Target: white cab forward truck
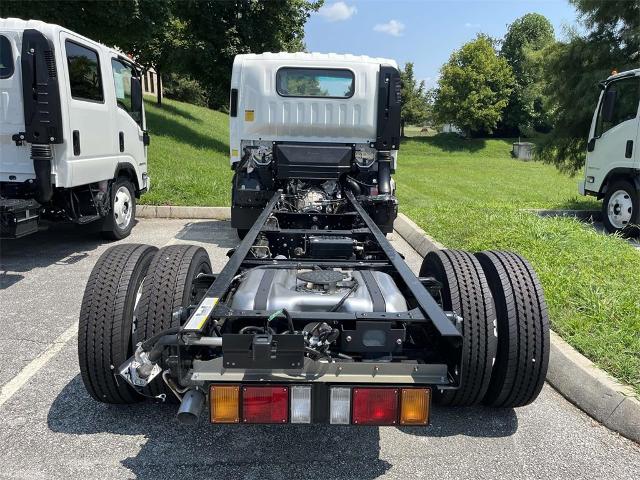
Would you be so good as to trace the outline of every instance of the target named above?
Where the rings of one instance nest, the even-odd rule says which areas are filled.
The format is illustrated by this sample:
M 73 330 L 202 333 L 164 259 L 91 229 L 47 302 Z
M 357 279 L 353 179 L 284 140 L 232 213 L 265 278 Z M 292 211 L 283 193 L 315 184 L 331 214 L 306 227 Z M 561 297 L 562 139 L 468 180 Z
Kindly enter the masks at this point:
M 37 231 L 40 218 L 71 221 L 80 224 L 95 222 L 106 238 L 119 239 L 128 236 L 135 222 L 135 200 L 149 188 L 146 148 L 150 139 L 146 131 L 139 66 L 121 53 L 56 25 L 10 18 L 0 20 L 0 217 L 3 237 L 20 237 Z
M 638 146 L 640 139 L 640 119 L 639 115 L 640 93 L 640 68 L 612 75 L 600 84 L 602 91 L 592 122 L 590 130 L 584 181 L 579 183 L 579 190 L 582 195 L 592 195 L 603 200 L 603 222 L 608 231 L 626 234 L 637 232 L 640 221 L 640 150 Z

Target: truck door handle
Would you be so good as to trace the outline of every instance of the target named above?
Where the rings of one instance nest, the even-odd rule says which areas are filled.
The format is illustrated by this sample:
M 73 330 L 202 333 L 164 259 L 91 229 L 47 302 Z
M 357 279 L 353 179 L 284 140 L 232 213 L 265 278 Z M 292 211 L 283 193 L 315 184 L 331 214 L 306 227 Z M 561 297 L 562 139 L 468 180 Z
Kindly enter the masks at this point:
M 632 157 L 633 149 L 633 140 L 628 140 L 626 143 L 625 156 L 626 158 L 630 158 Z
M 73 150 L 74 156 L 79 156 L 81 152 L 80 145 L 80 135 L 78 130 L 74 130 L 72 134 Z
M 124 152 L 125 147 L 124 142 L 124 134 L 121 130 L 121 132 L 119 132 L 119 146 L 120 152 Z
M 587 146 L 587 151 L 590 152 L 594 151 L 595 148 L 596 138 L 594 137 L 590 139 Z

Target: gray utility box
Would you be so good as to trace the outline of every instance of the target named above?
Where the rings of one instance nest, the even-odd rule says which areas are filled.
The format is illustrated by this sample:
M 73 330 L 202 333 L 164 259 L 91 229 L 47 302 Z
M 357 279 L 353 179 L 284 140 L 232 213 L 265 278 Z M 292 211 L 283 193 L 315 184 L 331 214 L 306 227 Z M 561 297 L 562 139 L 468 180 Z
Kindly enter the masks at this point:
M 533 160 L 533 153 L 535 148 L 535 144 L 528 142 L 514 142 L 512 148 L 512 156 L 515 158 L 527 161 Z

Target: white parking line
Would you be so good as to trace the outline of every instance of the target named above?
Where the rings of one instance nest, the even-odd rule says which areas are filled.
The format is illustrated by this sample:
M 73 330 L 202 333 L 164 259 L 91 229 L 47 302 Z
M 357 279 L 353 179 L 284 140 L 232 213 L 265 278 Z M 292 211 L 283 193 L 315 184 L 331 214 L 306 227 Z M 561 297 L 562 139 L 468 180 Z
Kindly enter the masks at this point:
M 0 394 L 0 407 L 9 400 L 40 370 L 58 353 L 62 350 L 66 343 L 77 334 L 78 328 L 78 322 L 75 322 L 49 345 L 46 350 L 24 367 L 18 374 L 2 387 Z

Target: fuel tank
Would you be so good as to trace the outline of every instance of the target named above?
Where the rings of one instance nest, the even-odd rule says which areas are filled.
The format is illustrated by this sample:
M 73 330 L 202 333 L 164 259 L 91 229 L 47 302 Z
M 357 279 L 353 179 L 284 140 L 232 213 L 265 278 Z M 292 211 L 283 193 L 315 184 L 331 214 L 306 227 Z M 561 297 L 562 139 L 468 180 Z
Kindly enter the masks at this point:
M 250 271 L 245 275 L 232 299 L 231 306 L 234 310 L 276 310 L 285 308 L 292 312 L 329 311 L 344 299 L 337 312 L 403 312 L 407 311 L 406 301 L 391 276 L 383 272 L 373 271 L 322 270 L 271 269 L 265 268 Z

